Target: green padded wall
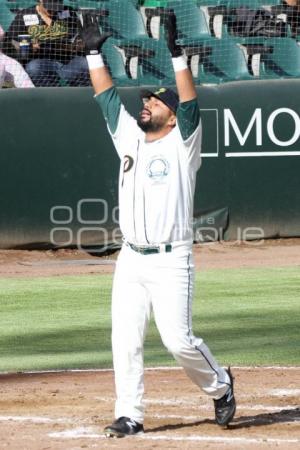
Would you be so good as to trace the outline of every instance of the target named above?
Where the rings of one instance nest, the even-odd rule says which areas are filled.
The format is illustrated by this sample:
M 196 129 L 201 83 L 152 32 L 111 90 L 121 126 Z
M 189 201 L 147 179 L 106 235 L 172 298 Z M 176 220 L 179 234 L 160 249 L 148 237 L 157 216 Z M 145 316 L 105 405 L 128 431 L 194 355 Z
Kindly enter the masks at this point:
M 40 88 L 36 89 L 7 89 L 0 92 L 1 121 L 0 126 L 0 248 L 38 248 L 59 245 L 78 245 L 78 240 L 85 245 L 101 244 L 104 239 L 111 240 L 111 234 L 116 228 L 117 183 L 119 162 L 91 88 Z M 203 161 L 198 176 L 195 200 L 196 227 L 204 240 L 216 238 L 236 239 L 261 237 L 261 230 L 265 237 L 286 236 L 300 236 L 300 120 L 299 116 L 300 94 L 300 80 L 277 80 L 271 81 L 229 83 L 225 85 L 201 87 L 198 92 L 203 124 Z M 120 88 L 120 94 L 129 111 L 136 115 L 141 106 L 136 88 Z

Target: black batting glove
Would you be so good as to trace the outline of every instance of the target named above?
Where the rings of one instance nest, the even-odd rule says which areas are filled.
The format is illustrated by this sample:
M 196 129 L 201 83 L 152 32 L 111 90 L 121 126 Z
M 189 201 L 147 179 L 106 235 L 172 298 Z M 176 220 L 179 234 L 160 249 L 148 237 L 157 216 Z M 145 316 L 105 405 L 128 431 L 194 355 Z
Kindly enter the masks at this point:
M 178 32 L 176 22 L 176 17 L 173 11 L 168 15 L 168 16 L 165 22 L 167 44 L 172 57 L 178 57 L 184 54 L 181 47 L 175 42 L 178 38 Z
M 83 13 L 82 18 L 81 34 L 82 40 L 84 44 L 85 50 L 86 55 L 96 55 L 100 53 L 102 46 L 105 42 L 113 33 L 106 33 L 101 35 L 100 33 L 99 26 L 96 14 L 87 13 Z

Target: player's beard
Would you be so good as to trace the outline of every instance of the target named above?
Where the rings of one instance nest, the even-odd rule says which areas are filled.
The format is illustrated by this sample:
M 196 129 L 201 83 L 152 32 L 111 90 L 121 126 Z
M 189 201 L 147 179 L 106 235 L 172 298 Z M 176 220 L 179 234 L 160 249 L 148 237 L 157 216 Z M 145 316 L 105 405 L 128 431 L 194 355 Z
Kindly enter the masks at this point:
M 156 132 L 161 131 L 164 127 L 166 123 L 166 118 L 165 118 L 161 116 L 156 116 L 154 119 L 152 115 L 151 114 L 149 119 L 145 121 L 145 120 L 142 119 L 141 114 L 140 114 L 137 121 L 138 126 L 142 129 L 142 131 L 146 133 L 149 132 Z

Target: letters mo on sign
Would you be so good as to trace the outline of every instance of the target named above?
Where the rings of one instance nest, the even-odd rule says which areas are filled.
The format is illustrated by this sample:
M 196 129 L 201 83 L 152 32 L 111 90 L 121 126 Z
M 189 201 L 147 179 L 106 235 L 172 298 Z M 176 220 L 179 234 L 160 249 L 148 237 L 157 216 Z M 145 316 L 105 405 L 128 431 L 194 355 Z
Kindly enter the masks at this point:
M 281 107 L 270 112 L 263 108 L 258 108 L 247 111 L 243 108 L 234 109 L 226 108 L 224 110 L 212 109 L 200 109 L 203 125 L 202 157 L 218 157 L 223 149 L 226 157 L 292 156 L 300 156 L 300 116 L 293 108 Z
M 300 156 L 300 118 L 298 113 L 294 110 L 290 108 L 282 108 L 274 109 L 271 113 L 267 113 L 260 108 L 256 108 L 252 114 L 250 113 L 248 122 L 243 120 L 243 127 L 240 126 L 238 114 L 234 115 L 231 109 L 224 109 L 224 137 L 225 157 L 232 157 L 259 156 Z M 248 150 L 249 145 L 247 141 L 251 138 L 251 149 Z M 245 119 L 245 112 L 243 112 L 243 119 Z

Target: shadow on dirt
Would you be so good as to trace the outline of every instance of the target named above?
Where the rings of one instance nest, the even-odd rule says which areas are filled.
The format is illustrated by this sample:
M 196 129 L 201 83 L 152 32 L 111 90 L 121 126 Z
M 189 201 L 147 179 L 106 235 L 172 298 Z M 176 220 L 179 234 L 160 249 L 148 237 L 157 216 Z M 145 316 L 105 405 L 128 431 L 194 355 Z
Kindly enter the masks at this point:
M 292 422 L 300 422 L 300 408 L 296 407 L 293 409 L 283 410 L 273 413 L 264 413 L 252 416 L 244 416 L 236 417 L 232 423 L 227 428 L 232 430 L 255 427 L 264 426 L 281 423 Z M 207 419 L 186 423 L 181 423 L 166 425 L 161 426 L 152 428 L 147 428 L 147 432 L 159 432 L 172 430 L 176 430 L 198 426 L 207 425 L 215 425 L 214 420 Z
M 292 422 L 300 422 L 300 408 L 296 407 L 293 409 L 283 410 L 273 413 L 264 413 L 253 416 L 243 416 L 237 417 L 234 421 L 230 426 L 231 429 L 235 429 L 255 427 L 262 426 L 270 425 L 279 423 Z

